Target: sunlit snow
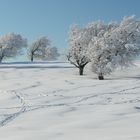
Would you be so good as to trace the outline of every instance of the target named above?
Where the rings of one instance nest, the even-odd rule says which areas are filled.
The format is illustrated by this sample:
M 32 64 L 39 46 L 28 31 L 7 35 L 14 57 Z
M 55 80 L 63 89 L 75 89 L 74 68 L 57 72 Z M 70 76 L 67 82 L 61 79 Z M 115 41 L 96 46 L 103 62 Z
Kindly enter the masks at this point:
M 140 63 L 136 61 L 136 67 L 130 68 L 126 70 L 119 70 L 111 75 L 105 77 L 105 80 L 98 80 L 95 75 L 85 70 L 85 75 L 81 76 L 78 75 L 78 70 L 68 63 L 60 62 L 50 62 L 48 63 L 17 63 L 1 64 L 0 67 L 0 140 L 140 140 L 140 88 Z

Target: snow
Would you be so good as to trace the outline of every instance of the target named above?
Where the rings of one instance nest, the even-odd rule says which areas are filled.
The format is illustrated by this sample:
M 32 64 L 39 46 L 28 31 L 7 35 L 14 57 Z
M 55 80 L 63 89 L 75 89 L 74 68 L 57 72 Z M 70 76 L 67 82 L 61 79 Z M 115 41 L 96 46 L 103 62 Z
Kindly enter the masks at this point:
M 119 70 L 111 75 L 106 77 L 104 81 L 99 81 L 94 74 L 91 73 L 87 70 L 85 75 L 81 76 L 78 75 L 78 69 L 66 62 L 30 63 L 4 63 L 0 65 L 0 139 L 5 140 L 78 140 L 140 140 L 140 122 L 139 124 L 140 116 L 140 62 L 136 61 L 136 67 L 130 68 L 126 70 Z

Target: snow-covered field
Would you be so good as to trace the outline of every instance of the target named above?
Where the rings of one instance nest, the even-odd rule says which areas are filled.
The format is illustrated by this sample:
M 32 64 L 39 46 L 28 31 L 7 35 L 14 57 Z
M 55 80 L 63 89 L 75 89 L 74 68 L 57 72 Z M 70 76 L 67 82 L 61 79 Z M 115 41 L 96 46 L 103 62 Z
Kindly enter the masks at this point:
M 51 62 L 49 63 L 17 63 L 1 64 L 0 67 L 0 140 L 140 140 L 140 63 L 137 61 L 137 67 L 134 67 L 125 71 L 118 71 L 107 77 L 106 80 L 100 81 L 96 79 L 96 75 L 91 74 L 88 70 L 84 76 L 79 76 L 77 73 L 77 69 L 67 63 L 55 62 Z

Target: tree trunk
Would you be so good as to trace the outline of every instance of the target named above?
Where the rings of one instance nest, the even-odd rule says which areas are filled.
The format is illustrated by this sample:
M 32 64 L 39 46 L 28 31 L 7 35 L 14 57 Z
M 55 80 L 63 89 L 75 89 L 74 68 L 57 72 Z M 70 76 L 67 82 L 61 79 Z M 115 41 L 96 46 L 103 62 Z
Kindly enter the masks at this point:
M 33 53 L 31 56 L 31 62 L 33 62 Z
M 98 76 L 99 81 L 100 80 L 104 80 L 104 77 L 101 72 Z
M 84 67 L 82 66 L 83 67 L 79 67 L 79 75 L 83 75 L 83 73 Z
M 3 57 L 0 57 L 0 63 L 2 63 Z

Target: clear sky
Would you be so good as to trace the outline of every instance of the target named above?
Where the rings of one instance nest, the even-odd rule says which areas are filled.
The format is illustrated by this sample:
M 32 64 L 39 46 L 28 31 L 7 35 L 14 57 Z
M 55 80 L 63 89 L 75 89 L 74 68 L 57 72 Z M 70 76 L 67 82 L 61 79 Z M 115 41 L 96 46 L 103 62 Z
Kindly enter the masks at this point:
M 61 50 L 67 47 L 67 42 L 68 32 L 70 25 L 77 24 L 82 26 L 92 21 L 97 20 L 102 20 L 106 22 L 113 21 L 120 21 L 123 16 L 130 15 L 136 15 L 139 19 L 140 15 L 140 0 L 0 0 L 0 35 L 7 34 L 5 33 L 12 32 L 19 33 L 28 39 L 29 43 L 35 39 L 40 36 L 46 35 L 51 40 L 53 45 L 57 47 Z

